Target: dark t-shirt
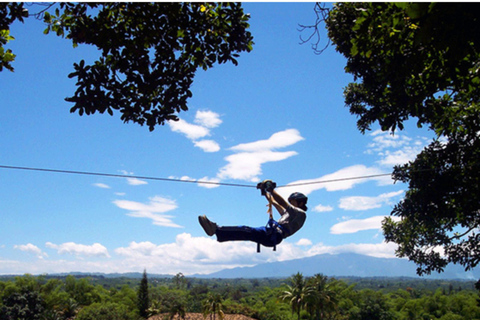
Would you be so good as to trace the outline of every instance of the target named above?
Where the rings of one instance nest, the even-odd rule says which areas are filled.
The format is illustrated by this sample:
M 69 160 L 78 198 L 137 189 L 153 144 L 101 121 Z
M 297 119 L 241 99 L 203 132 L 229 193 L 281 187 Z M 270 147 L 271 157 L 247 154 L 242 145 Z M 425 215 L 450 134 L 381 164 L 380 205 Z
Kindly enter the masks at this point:
M 292 206 L 288 206 L 285 212 L 281 217 L 278 222 L 287 232 L 284 235 L 284 237 L 290 236 L 297 232 L 303 225 L 306 219 L 306 213 L 301 209 L 297 207 Z

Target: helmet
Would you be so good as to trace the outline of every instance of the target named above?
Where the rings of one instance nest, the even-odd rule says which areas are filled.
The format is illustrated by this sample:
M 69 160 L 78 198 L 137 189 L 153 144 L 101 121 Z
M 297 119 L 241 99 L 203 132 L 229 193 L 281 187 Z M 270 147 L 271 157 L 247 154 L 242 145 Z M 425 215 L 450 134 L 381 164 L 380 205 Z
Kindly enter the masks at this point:
M 305 203 L 306 204 L 308 200 L 307 196 L 299 192 L 294 192 L 289 196 L 288 200 L 295 199 L 293 200 L 302 201 L 302 199 Z

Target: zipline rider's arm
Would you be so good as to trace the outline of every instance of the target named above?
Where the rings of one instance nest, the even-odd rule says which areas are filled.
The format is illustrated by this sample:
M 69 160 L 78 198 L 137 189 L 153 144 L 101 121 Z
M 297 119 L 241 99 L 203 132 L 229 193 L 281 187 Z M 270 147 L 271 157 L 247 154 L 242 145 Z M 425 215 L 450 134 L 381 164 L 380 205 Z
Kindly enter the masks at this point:
M 262 193 L 267 199 L 269 201 L 269 205 L 273 204 L 279 213 L 280 215 L 284 215 L 286 210 L 289 206 L 289 203 L 280 195 L 275 191 L 276 183 L 270 180 L 265 180 L 257 185 L 257 189 L 261 189 Z
M 274 197 L 271 192 L 267 192 L 266 191 L 265 196 L 269 202 L 269 211 L 272 219 L 271 208 L 272 204 L 273 205 L 281 216 L 282 215 L 285 213 L 286 208 L 285 208 L 275 201 Z

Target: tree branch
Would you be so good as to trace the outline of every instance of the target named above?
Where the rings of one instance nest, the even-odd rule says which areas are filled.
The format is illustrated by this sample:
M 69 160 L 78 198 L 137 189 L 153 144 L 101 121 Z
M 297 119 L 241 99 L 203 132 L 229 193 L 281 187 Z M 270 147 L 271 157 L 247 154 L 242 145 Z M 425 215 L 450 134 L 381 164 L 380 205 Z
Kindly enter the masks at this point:
M 322 49 L 318 49 L 321 39 L 319 27 L 325 21 L 328 16 L 330 9 L 326 8 L 324 4 L 319 3 L 315 3 L 314 10 L 316 16 L 316 20 L 314 25 L 303 25 L 299 24 L 299 31 L 302 32 L 308 29 L 312 30 L 311 34 L 305 39 L 300 35 L 301 45 L 311 41 L 315 37 L 317 41 L 312 44 L 312 48 L 315 54 L 319 55 L 330 46 L 330 40 L 327 36 L 328 41 L 326 45 Z

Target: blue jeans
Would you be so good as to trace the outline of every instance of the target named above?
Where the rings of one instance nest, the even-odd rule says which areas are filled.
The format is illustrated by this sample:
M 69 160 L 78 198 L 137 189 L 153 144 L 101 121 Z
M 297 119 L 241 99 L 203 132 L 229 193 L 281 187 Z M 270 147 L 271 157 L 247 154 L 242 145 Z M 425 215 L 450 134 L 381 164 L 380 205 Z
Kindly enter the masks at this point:
M 276 228 L 258 227 L 257 228 L 245 226 L 218 226 L 215 233 L 219 242 L 234 241 L 250 241 L 255 242 L 267 247 L 273 247 L 278 244 L 282 242 L 283 238 L 282 233 L 278 232 Z

